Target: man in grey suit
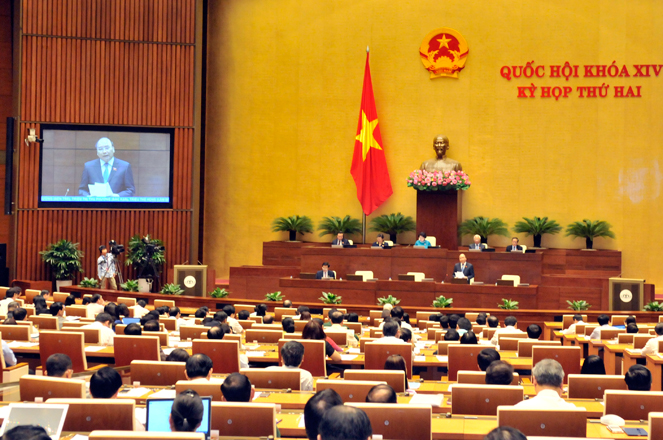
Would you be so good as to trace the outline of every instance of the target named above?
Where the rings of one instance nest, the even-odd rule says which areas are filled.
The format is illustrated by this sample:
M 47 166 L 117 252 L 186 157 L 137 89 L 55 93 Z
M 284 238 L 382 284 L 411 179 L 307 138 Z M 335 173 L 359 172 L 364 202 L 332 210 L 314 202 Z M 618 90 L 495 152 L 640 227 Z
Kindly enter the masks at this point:
M 487 245 L 483 243 L 481 243 L 481 236 L 477 234 L 478 235 L 474 235 L 473 239 L 473 243 L 469 245 L 469 249 L 472 250 L 480 250 L 487 247 Z
M 88 185 L 96 183 L 109 183 L 111 189 L 114 197 L 131 197 L 135 196 L 135 188 L 131 166 L 128 162 L 113 157 L 115 152 L 112 141 L 106 137 L 102 137 L 97 141 L 96 146 L 97 155 L 99 159 L 86 162 L 84 168 L 79 189 L 79 196 L 90 196 Z

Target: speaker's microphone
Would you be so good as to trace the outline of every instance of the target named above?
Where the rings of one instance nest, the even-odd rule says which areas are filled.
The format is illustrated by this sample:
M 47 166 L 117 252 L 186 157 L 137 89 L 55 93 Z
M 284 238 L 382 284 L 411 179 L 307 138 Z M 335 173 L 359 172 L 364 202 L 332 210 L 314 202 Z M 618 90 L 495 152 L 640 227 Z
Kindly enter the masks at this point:
M 70 190 L 68 187 L 67 190 L 65 194 L 65 198 L 67 196 Z

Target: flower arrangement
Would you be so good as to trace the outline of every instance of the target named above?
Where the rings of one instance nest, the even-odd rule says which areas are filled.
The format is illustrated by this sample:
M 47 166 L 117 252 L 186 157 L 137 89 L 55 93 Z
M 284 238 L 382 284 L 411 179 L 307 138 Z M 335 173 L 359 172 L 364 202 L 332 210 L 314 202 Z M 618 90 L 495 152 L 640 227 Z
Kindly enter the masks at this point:
M 467 174 L 462 171 L 437 171 L 429 172 L 425 170 L 417 170 L 412 171 L 407 179 L 407 186 L 412 187 L 420 191 L 433 191 L 460 190 L 465 190 L 469 188 L 471 183 Z

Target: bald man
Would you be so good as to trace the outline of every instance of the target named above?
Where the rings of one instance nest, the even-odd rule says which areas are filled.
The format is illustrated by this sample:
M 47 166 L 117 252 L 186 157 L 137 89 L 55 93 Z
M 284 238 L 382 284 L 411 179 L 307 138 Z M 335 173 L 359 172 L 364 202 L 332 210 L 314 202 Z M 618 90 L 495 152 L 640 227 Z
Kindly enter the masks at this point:
M 108 183 L 112 192 L 111 197 L 131 197 L 135 196 L 135 188 L 131 166 L 128 162 L 118 159 L 114 157 L 115 150 L 112 141 L 106 137 L 101 137 L 96 144 L 96 151 L 98 159 L 86 162 L 84 168 L 79 189 L 79 196 L 90 196 L 88 185 L 98 183 Z
M 477 234 L 478 235 L 474 235 L 473 239 L 473 243 L 469 245 L 469 249 L 472 250 L 480 250 L 486 247 L 486 244 L 481 243 L 481 236 Z
M 468 280 L 469 284 L 475 275 L 473 265 L 467 262 L 467 258 L 466 258 L 465 254 L 460 254 L 459 259 L 459 263 L 456 263 L 454 267 L 454 278 L 464 278 Z M 463 277 L 462 277 L 456 275 L 462 271 Z

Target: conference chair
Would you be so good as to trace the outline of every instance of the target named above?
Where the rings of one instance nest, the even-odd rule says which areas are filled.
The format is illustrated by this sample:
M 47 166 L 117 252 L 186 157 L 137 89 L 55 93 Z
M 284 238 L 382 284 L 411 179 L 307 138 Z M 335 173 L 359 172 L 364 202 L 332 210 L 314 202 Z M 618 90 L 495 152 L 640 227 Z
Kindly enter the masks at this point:
M 255 321 L 253 322 L 255 323 L 262 324 L 263 322 L 263 317 L 261 316 L 249 316 L 249 320 Z
M 276 438 L 276 404 L 270 403 L 261 403 L 217 402 L 213 402 L 211 410 L 211 430 L 219 430 L 219 436 L 233 438 L 242 437 L 265 438 Z
M 36 313 L 35 309 L 33 305 L 26 305 L 22 307 L 26 310 L 26 316 L 34 316 Z
M 66 328 L 72 329 L 73 328 L 79 328 L 85 326 L 89 324 L 89 322 L 69 321 L 65 321 L 63 324 L 62 331 Z
M 332 310 L 332 307 L 324 307 L 323 310 L 323 318 L 325 321 L 328 320 L 328 316 L 329 312 Z M 347 314 L 347 309 L 345 308 L 341 308 L 333 307 L 337 310 L 343 313 L 343 314 Z
M 174 308 L 176 305 L 174 300 L 155 299 L 154 302 L 154 307 L 155 309 L 161 307 L 166 306 L 170 308 Z
M 70 293 L 64 292 L 53 292 L 52 294 L 53 302 L 61 302 L 64 304 Z M 32 294 L 29 298 L 27 295 L 27 289 L 26 291 L 26 300 L 28 300 L 28 302 L 33 303 L 34 296 L 37 296 Z M 39 294 L 39 291 L 36 291 L 37 295 Z
M 446 329 L 443 330 L 437 327 L 430 327 L 429 326 L 428 331 L 429 336 L 433 330 L 434 334 L 432 338 L 429 337 L 429 340 L 434 340 L 435 344 L 436 343 L 443 341 L 447 331 Z
M 34 326 L 38 326 L 39 330 L 58 330 L 58 318 L 54 316 L 40 315 L 34 315 L 25 319 L 33 323 Z
M 124 297 L 118 297 L 116 302 L 118 303 L 116 304 L 124 304 L 128 306 L 126 307 L 132 307 L 136 305 L 136 298 Z
M 29 374 L 29 368 L 27 363 L 18 363 L 13 366 L 7 366 L 5 362 L 4 353 L 0 349 L 0 363 L 2 370 L 2 382 L 4 383 L 17 381 L 21 377 L 24 375 Z M 2 338 L 2 334 L 0 334 L 0 341 Z
M 617 340 L 618 344 L 633 344 L 633 342 L 635 334 L 622 333 L 617 335 Z
M 253 325 L 255 322 L 252 320 L 237 320 L 238 322 L 244 330 L 251 329 Z M 297 322 L 299 321 L 295 321 L 296 326 L 297 324 Z M 305 322 L 309 322 L 307 321 L 302 321 Z
M 519 339 L 517 347 L 517 354 L 519 358 L 525 357 L 526 358 L 532 357 L 532 347 L 537 346 L 542 346 L 561 347 L 561 341 L 548 341 L 525 339 Z
M 427 236 L 426 239 L 427 240 L 429 241 L 431 247 L 435 247 L 436 245 L 436 237 L 434 236 Z
M 400 393 L 405 392 L 405 371 L 379 370 L 371 370 L 347 369 L 344 373 L 344 379 L 350 381 L 361 381 L 384 382 L 391 386 L 395 392 Z
M 137 360 L 160 361 L 160 350 L 159 337 L 155 336 L 138 336 L 116 335 L 114 339 L 114 346 L 115 364 L 117 367 L 124 366 L 130 366 L 132 361 Z
M 489 340 L 491 340 L 494 335 L 494 334 L 498 328 L 494 328 L 486 327 L 483 332 L 482 339 Z
M 86 389 L 84 380 L 78 380 L 43 376 L 25 375 L 19 379 L 20 400 L 25 401 L 34 402 L 36 398 L 48 399 L 53 398 L 85 398 Z
M 225 340 L 214 340 L 194 339 L 192 342 L 192 353 L 195 354 L 201 353 L 209 356 L 213 363 L 214 373 L 228 374 L 238 372 L 240 368 L 240 353 L 238 341 Z
M 561 364 L 565 374 L 564 383 L 568 383 L 568 374 L 580 374 L 581 367 L 580 363 L 582 354 L 582 348 L 578 346 L 563 346 L 559 347 L 541 346 L 532 346 L 532 365 L 534 366 L 540 361 L 544 359 L 552 359 L 557 361 Z
M 606 375 L 574 374 L 568 375 L 568 398 L 603 399 L 606 390 L 628 390 L 623 375 Z
M 88 437 L 91 440 L 205 440 L 205 433 L 180 432 L 141 432 L 119 431 L 106 431 L 101 430 L 91 432 Z
M 608 340 L 617 339 L 619 334 L 627 333 L 625 329 L 621 329 L 603 328 L 604 329 L 600 329 L 599 338 L 599 339 L 604 340 Z
M 247 343 L 253 342 L 262 343 L 276 343 L 283 338 L 283 330 L 257 330 L 253 328 L 245 331 L 245 338 Z
M 367 271 L 357 270 L 356 272 L 355 270 L 355 275 L 361 275 L 364 282 L 368 281 L 370 279 L 374 279 L 374 275 L 373 271 Z
M 377 338 L 372 338 L 368 337 L 370 338 L 361 338 L 359 342 L 359 346 L 360 350 L 361 353 L 365 353 L 365 347 L 366 343 L 375 341 L 376 339 Z
M 412 344 L 406 343 L 400 344 L 394 343 L 370 342 L 365 345 L 365 363 L 364 368 L 370 370 L 377 370 L 384 369 L 385 362 L 390 355 L 401 355 L 405 360 L 407 371 L 408 379 L 412 378 L 413 361 Z
M 498 426 L 509 426 L 518 429 L 527 437 L 534 436 L 547 437 L 578 437 L 583 438 L 587 436 L 587 412 L 585 408 L 581 408 L 566 410 L 559 410 L 521 409 L 511 406 L 501 406 L 497 408 L 497 416 Z
M 415 314 L 415 319 L 417 320 L 417 324 L 419 328 L 423 328 L 420 326 L 421 321 L 428 321 L 430 316 L 435 313 L 433 313 L 429 311 L 417 311 Z
M 66 322 L 62 327 L 61 331 L 66 332 L 73 332 L 82 333 L 84 336 L 84 343 L 86 344 L 99 345 L 101 338 L 101 330 L 97 328 L 82 328 L 74 326 L 69 326 Z
M 283 338 L 286 339 L 298 339 L 296 340 L 302 339 L 302 332 L 297 332 L 293 333 L 284 333 Z
M 445 332 L 448 330 L 446 329 L 442 329 L 439 323 L 437 323 L 430 321 L 426 321 L 425 320 L 423 329 L 426 330 L 427 334 L 427 338 L 429 341 L 433 341 L 435 337 L 435 333 L 439 331 L 441 332 Z
M 34 297 L 39 295 L 41 294 L 41 290 L 31 289 L 25 289 L 24 294 L 25 292 L 25 301 L 28 303 L 32 304 L 33 302 Z M 68 293 L 67 296 L 69 295 Z
M 314 377 L 327 377 L 326 366 L 325 340 L 307 340 L 301 339 L 297 341 L 304 345 L 304 357 L 303 362 L 300 368 L 306 370 Z M 284 339 L 280 339 L 278 342 L 278 348 L 279 364 L 283 366 L 283 361 L 281 355 L 281 349 L 288 340 Z
M 135 360 L 131 362 L 131 382 L 138 382 L 143 386 L 172 386 L 177 382 L 181 380 L 188 380 L 185 374 L 186 362 L 169 362 L 153 361 Z
M 374 322 L 376 318 L 377 319 L 381 318 L 382 314 L 382 310 L 369 310 L 369 326 L 374 326 L 375 324 Z
M 456 381 L 458 371 L 462 370 L 475 371 L 479 371 L 477 356 L 487 346 L 481 345 L 448 345 L 448 381 Z
M 275 321 L 282 321 L 283 317 L 292 316 L 296 316 L 297 314 L 297 309 L 291 308 L 279 307 L 275 307 L 274 312 L 275 310 Z
M 135 399 L 96 399 L 62 398 L 51 398 L 46 401 L 47 404 L 68 404 L 68 409 L 62 430 L 70 432 L 90 432 L 95 430 L 112 429 L 126 431 L 133 431 L 135 428 Z
M 156 332 L 154 331 L 143 331 L 141 336 L 157 336 L 159 339 L 159 345 L 162 346 L 168 346 L 168 339 L 169 337 L 167 332 L 163 331 Z
M 598 328 L 598 325 L 589 325 L 589 324 L 584 326 L 584 336 L 585 336 L 589 337 L 593 331 L 597 328 Z M 577 328 L 579 327 L 581 326 L 577 326 Z
M 371 327 L 373 328 L 369 328 L 369 334 L 371 338 L 376 338 L 381 337 L 382 333 L 382 329 L 380 329 L 377 327 Z M 379 332 L 380 336 L 377 336 Z
M 239 304 L 233 304 L 236 314 L 240 314 L 238 313 L 244 310 L 248 311 L 249 313 L 253 313 L 255 309 L 255 305 Z
M 78 305 L 72 305 L 70 306 L 65 306 L 65 312 L 67 316 L 75 316 L 83 318 L 87 318 L 87 315 L 88 311 L 86 306 Z
M 455 415 L 496 415 L 498 406 L 503 405 L 513 405 L 524 400 L 524 387 L 516 385 L 500 385 L 454 384 L 451 393 L 451 412 Z
M 663 411 L 663 392 L 647 391 L 606 390 L 604 396 L 604 415 L 609 414 L 614 414 L 619 416 L 626 420 L 647 420 L 649 412 L 659 412 Z
M 318 392 L 330 388 L 337 392 L 345 403 L 350 402 L 365 402 L 368 392 L 375 386 L 387 382 L 373 381 L 330 380 L 320 379 L 315 382 L 315 391 Z
M 610 324 L 613 326 L 621 326 L 625 325 L 625 322 L 629 315 L 612 315 L 611 317 Z
M 179 394 L 187 389 L 191 389 L 197 392 L 201 396 L 211 396 L 213 401 L 217 401 L 219 402 L 223 400 L 223 396 L 221 390 L 221 386 L 224 380 L 222 379 L 211 379 L 208 381 L 193 381 L 185 380 L 176 382 L 175 386 L 176 394 Z
M 281 324 L 261 324 L 257 323 L 252 326 L 251 330 L 275 330 L 283 332 L 283 328 Z
M 300 372 L 297 370 L 283 370 L 269 369 L 253 368 L 251 369 L 242 369 L 238 372 L 248 377 L 249 381 L 257 388 L 284 390 L 290 389 L 294 391 L 300 390 L 301 388 Z
M 68 355 L 72 361 L 72 369 L 76 373 L 88 370 L 86 355 L 84 348 L 84 334 L 77 332 L 47 330 L 39 333 L 39 349 L 41 365 L 45 370 L 46 361 L 52 354 L 61 353 Z
M 635 334 L 633 340 L 634 349 L 643 349 L 646 344 L 653 336 L 652 336 L 648 334 L 645 335 Z
M 30 325 L 0 325 L 0 333 L 5 341 L 31 341 L 32 326 Z
M 359 408 L 365 412 L 370 420 L 373 434 L 380 435 L 385 439 L 400 440 L 432 440 L 432 407 L 428 405 L 394 404 L 378 404 L 361 402 L 363 403 L 347 403 L 347 405 Z
M 425 273 L 421 272 L 407 272 L 407 275 L 411 275 L 414 276 L 414 281 L 417 282 L 421 282 L 426 278 Z
M 485 325 L 472 324 L 472 330 L 477 336 L 481 334 L 487 326 Z
M 384 242 L 387 246 L 392 247 L 393 247 L 394 243 L 393 241 L 389 240 L 385 240 Z
M 177 329 L 177 319 L 174 317 L 161 317 L 159 320 L 160 325 L 163 325 L 163 328 L 167 331 L 176 331 Z
M 201 325 L 195 325 L 193 326 L 180 326 L 179 330 L 180 336 L 180 340 L 184 341 L 191 340 L 199 338 L 202 333 L 206 334 L 210 327 L 206 327 Z
M 514 284 L 513 285 L 517 287 L 518 286 L 520 285 L 521 277 L 518 275 L 513 275 L 503 274 L 501 278 L 501 280 L 513 281 Z
M 349 345 L 347 344 L 348 336 L 348 332 L 341 330 L 325 330 L 326 336 L 333 340 L 339 347 Z
M 562 325 L 562 329 L 566 329 L 570 327 L 571 324 L 573 324 L 573 317 L 576 315 L 570 314 L 565 314 L 564 316 L 563 314 Z M 586 314 L 582 314 L 582 321 L 586 323 L 588 318 Z
M 519 340 L 523 339 L 527 339 L 527 333 L 518 332 L 520 333 L 498 333 L 498 345 L 501 351 L 513 351 L 517 350 Z
M 650 412 L 648 420 L 648 440 L 657 440 L 663 438 L 663 412 Z
M 448 356 L 448 347 L 451 345 L 460 345 L 460 341 L 448 341 L 440 340 L 437 344 L 438 349 L 437 351 L 437 355 L 440 356 Z
M 355 335 L 361 336 L 363 334 L 363 330 L 362 323 L 360 322 L 350 322 L 344 321 L 343 325 L 347 327 L 349 330 L 353 330 Z
M 486 375 L 486 371 L 468 371 L 460 370 L 457 374 L 457 380 L 458 384 L 467 384 L 486 385 L 485 379 Z M 514 372 L 513 375 L 513 379 L 510 385 L 520 385 L 520 377 L 518 373 Z

